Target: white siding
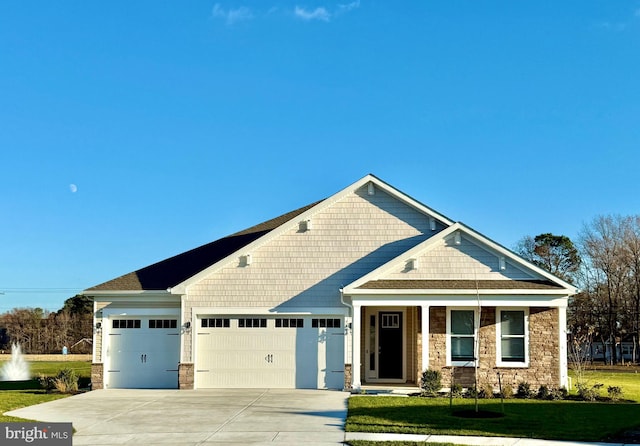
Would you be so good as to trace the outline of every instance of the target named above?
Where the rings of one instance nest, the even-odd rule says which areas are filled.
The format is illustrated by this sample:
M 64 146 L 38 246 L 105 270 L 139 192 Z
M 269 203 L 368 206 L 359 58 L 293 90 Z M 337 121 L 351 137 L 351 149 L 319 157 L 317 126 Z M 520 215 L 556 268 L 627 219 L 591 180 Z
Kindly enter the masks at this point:
M 339 289 L 436 233 L 430 230 L 428 217 L 379 190 L 372 196 L 367 195 L 365 187 L 355 193 L 347 196 L 312 216 L 312 230 L 300 232 L 297 221 L 292 222 L 291 229 L 279 237 L 252 251 L 252 265 L 242 266 L 237 259 L 198 283 L 189 287 L 185 302 L 185 314 L 190 314 L 193 307 L 219 308 L 230 307 L 256 307 L 294 310 L 305 307 L 341 307 Z M 185 358 L 191 357 L 191 339 L 187 339 L 184 346 Z
M 506 259 L 506 267 L 503 271 L 499 269 L 499 254 L 478 245 L 462 236 L 460 245 L 456 245 L 452 236 L 442 241 L 436 246 L 416 257 L 418 267 L 414 269 L 405 269 L 403 263 L 394 271 L 392 271 L 380 279 L 398 279 L 449 280 L 453 279 L 464 280 L 498 280 L 531 279 L 539 278 L 519 268 L 513 263 Z

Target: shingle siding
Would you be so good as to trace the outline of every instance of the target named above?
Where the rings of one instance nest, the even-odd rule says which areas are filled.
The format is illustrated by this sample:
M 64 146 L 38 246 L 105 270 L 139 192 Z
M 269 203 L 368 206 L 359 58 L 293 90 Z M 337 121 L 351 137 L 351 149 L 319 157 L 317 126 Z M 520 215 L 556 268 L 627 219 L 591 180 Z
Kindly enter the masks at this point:
M 481 247 L 461 236 L 461 245 L 456 245 L 453 241 L 453 237 L 449 237 L 417 258 L 418 268 L 407 270 L 402 266 L 384 276 L 385 279 L 413 279 L 486 280 L 535 279 L 535 277 L 521 269 L 511 262 L 507 262 L 505 270 L 499 270 L 499 255 Z
M 428 217 L 381 191 L 372 196 L 367 195 L 365 187 L 356 193 L 351 194 L 312 216 L 312 230 L 301 232 L 295 220 L 288 231 L 251 252 L 252 264 L 244 267 L 236 258 L 211 276 L 190 287 L 185 302 L 187 313 L 194 307 L 208 307 L 212 309 L 227 307 L 259 307 L 264 308 L 285 307 L 292 309 L 303 307 L 341 307 L 339 289 L 421 242 L 436 232 L 430 230 Z M 191 351 L 190 346 L 185 345 L 185 351 Z

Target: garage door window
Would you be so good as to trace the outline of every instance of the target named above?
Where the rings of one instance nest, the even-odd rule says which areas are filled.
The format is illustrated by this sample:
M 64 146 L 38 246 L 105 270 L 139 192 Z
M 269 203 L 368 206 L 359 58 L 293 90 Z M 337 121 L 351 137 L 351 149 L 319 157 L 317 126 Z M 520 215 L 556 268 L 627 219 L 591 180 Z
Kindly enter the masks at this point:
M 175 319 L 153 319 L 149 320 L 149 328 L 152 329 L 173 329 L 177 328 L 177 320 Z
M 141 319 L 114 319 L 112 322 L 112 328 L 116 329 L 137 329 L 141 328 Z
M 202 318 L 201 321 L 201 327 L 206 328 L 230 328 L 230 318 Z
M 301 318 L 279 318 L 275 320 L 275 328 L 304 328 L 304 320 Z
M 238 328 L 266 328 L 267 324 L 267 318 L 242 318 L 238 320 Z
M 317 319 L 312 319 L 312 327 L 315 328 L 340 328 L 341 322 L 340 324 L 340 319 L 335 318 L 319 318 Z

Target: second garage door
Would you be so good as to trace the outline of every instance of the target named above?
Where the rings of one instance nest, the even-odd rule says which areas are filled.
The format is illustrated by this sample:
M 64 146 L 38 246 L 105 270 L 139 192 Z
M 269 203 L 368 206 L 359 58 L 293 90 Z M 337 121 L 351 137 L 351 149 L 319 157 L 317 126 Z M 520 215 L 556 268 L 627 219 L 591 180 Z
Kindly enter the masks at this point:
M 196 336 L 196 388 L 258 387 L 263 388 L 342 388 L 344 384 L 344 337 L 343 318 L 334 316 L 318 317 L 266 317 L 260 316 L 244 317 L 213 316 L 198 318 Z

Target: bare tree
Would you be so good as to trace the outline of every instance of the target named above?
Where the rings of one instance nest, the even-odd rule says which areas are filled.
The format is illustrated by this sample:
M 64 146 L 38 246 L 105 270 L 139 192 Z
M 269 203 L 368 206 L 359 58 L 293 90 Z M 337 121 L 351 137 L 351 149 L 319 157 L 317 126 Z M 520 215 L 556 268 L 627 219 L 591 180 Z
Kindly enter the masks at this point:
M 589 224 L 584 226 L 580 236 L 580 244 L 583 255 L 597 280 L 596 286 L 593 291 L 604 291 L 604 297 L 606 301 L 606 325 L 601 333 L 605 350 L 609 347 L 610 362 L 614 364 L 618 362 L 617 350 L 615 346 L 619 337 L 621 325 L 620 314 L 622 307 L 625 282 L 629 275 L 629 267 L 625 261 L 626 257 L 623 239 L 624 233 L 624 219 L 619 216 L 598 216 Z

